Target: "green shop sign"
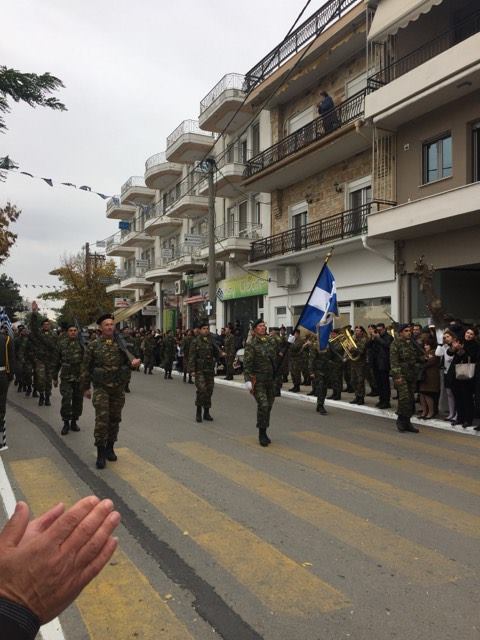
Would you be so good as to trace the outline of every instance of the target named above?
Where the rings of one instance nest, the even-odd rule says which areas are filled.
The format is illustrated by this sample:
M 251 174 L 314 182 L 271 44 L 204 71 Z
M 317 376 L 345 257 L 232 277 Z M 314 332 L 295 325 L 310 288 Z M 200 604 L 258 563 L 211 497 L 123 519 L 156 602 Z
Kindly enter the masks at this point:
M 217 297 L 223 301 L 254 296 L 268 295 L 268 271 L 261 271 L 254 274 L 247 274 L 244 276 L 225 279 L 220 281 L 217 286 Z

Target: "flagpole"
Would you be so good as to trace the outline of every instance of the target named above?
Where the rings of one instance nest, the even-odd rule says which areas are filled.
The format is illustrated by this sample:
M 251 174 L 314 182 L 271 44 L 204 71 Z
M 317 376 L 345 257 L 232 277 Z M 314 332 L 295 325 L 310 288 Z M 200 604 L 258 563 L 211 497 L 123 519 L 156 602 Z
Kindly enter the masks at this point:
M 336 246 L 332 246 L 326 256 L 320 272 L 316 279 L 309 296 L 304 306 L 304 307 L 307 306 L 312 296 L 315 289 L 315 285 L 322 273 L 333 253 Z M 299 322 L 301 315 L 301 313 L 299 319 L 297 322 L 294 329 L 293 330 L 293 334 L 297 330 L 299 326 Z

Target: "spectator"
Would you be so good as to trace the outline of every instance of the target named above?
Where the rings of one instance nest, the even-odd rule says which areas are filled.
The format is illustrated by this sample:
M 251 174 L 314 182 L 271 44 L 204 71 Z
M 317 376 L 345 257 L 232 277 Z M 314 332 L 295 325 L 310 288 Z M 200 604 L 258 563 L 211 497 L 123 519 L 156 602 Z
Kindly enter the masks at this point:
M 420 402 L 422 411 L 419 417 L 426 420 L 433 418 L 438 404 L 438 399 L 440 391 L 440 376 L 441 358 L 435 355 L 435 351 L 434 344 L 430 341 L 424 342 L 424 353 L 423 374 L 419 382 Z
M 464 428 L 472 426 L 474 415 L 474 401 L 475 379 L 460 379 L 457 372 L 456 365 L 463 364 L 472 363 L 476 365 L 478 357 L 478 351 L 479 347 L 475 340 L 469 335 L 468 342 L 472 343 L 465 346 L 465 341 L 460 338 L 454 338 L 452 342 L 452 348 L 453 356 L 452 365 L 455 377 L 452 385 L 457 411 L 457 419 L 451 424 L 460 425 Z
M 441 372 L 443 375 L 443 386 L 448 406 L 448 416 L 444 419 L 451 422 L 457 419 L 456 413 L 455 400 L 452 387 L 455 379 L 455 374 L 454 367 L 451 366 L 454 354 L 451 350 L 451 346 L 455 335 L 448 329 L 443 332 L 443 344 L 438 346 L 434 354 L 441 358 Z
M 329 94 L 323 90 L 320 92 L 321 100 L 317 107 L 319 115 L 322 116 L 322 121 L 325 134 L 327 134 L 337 129 L 340 125 L 335 109 L 335 105 L 333 100 Z

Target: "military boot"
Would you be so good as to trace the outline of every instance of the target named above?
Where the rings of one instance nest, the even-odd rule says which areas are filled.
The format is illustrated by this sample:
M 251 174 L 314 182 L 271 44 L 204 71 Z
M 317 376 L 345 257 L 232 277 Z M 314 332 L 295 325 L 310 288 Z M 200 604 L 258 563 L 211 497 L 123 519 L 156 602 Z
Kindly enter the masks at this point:
M 209 408 L 204 408 L 203 415 L 203 419 L 209 421 L 213 421 L 213 417 L 210 415 Z
M 168 374 L 166 370 L 165 369 L 164 378 L 164 379 L 168 379 Z
M 77 423 L 75 418 L 71 420 L 71 422 L 70 427 L 71 431 L 78 432 L 80 431 L 80 428 Z
M 129 383 L 127 383 L 125 387 L 125 391 L 126 393 L 130 393 L 131 391 L 129 385 Z
M 187 381 L 187 374 L 188 373 L 184 372 L 183 377 L 183 382 L 186 383 Z
M 33 391 L 32 397 L 36 398 L 39 397 L 39 393 L 38 393 L 37 389 L 34 388 Z
M 69 431 L 70 427 L 70 425 L 69 420 L 64 420 L 63 422 L 63 426 L 61 430 L 61 435 L 67 435 Z
M 327 415 L 327 412 L 323 404 L 318 404 L 316 408 L 316 411 L 322 415 Z
M 18 383 L 18 385 L 17 392 L 20 393 L 24 391 L 24 386 L 22 384 Z
M 197 406 L 196 413 L 196 422 L 201 423 L 202 421 L 202 408 L 199 406 Z
M 25 389 L 25 396 L 28 397 L 31 395 L 32 391 L 32 389 L 30 385 L 28 385 Z
M 97 446 L 97 453 L 96 468 L 99 469 L 104 469 L 106 465 L 106 450 L 104 446 Z
M 189 374 L 188 383 L 190 384 L 194 384 L 194 382 L 192 378 L 191 374 Z
M 50 394 L 45 393 L 44 400 L 44 405 L 47 406 L 51 406 L 50 398 Z
M 295 393 L 300 392 L 300 387 L 299 385 L 295 385 L 290 389 L 289 390 L 290 392 L 294 392 Z
M 261 446 L 265 447 L 269 445 L 271 441 L 268 437 L 266 432 L 266 428 L 259 428 L 259 442 Z
M 406 426 L 405 417 L 400 415 L 398 415 L 396 422 L 397 427 L 398 431 L 403 432 L 404 432 L 407 430 Z
M 410 418 L 406 418 L 406 431 L 415 433 L 419 433 L 419 429 L 413 425 L 411 423 Z
M 45 401 L 45 397 L 43 393 L 41 393 L 39 394 L 39 398 L 38 405 L 40 406 L 44 406 Z
M 114 451 L 114 442 L 108 441 L 106 447 L 105 451 L 105 455 L 107 460 L 113 462 L 117 461 L 117 456 Z

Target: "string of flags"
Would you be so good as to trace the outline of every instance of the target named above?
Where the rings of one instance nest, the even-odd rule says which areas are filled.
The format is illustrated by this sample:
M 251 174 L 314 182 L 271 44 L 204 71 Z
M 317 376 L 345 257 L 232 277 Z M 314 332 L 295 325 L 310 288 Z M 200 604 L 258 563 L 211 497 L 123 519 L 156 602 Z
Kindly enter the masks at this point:
M 64 288 L 65 287 L 55 285 L 39 284 L 19 284 L 18 286 L 26 288 L 40 288 L 38 289 L 45 288 L 49 288 L 57 290 L 63 290 Z
M 0 171 L 9 171 L 35 179 L 41 180 L 51 187 L 63 186 L 77 189 L 97 195 L 104 200 L 108 199 L 112 196 L 93 190 L 89 185 L 80 185 L 70 182 L 63 182 L 55 181 L 51 178 L 38 176 L 26 171 L 18 171 L 19 167 L 7 156 L 0 158 Z

